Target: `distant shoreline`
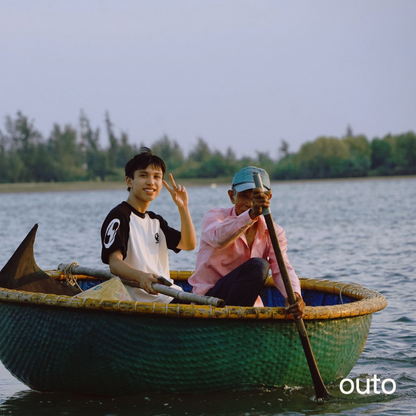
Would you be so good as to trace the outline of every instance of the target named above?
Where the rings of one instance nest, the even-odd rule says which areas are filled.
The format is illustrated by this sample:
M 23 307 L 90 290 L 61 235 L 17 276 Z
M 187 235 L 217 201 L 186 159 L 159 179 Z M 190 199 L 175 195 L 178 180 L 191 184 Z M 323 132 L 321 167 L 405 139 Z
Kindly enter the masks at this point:
M 0 194 L 11 193 L 61 192 L 82 191 L 109 190 L 114 190 L 127 189 L 127 188 L 124 182 L 99 181 L 78 181 L 76 182 L 44 182 L 22 183 L 12 183 L 0 184 Z M 218 184 L 227 184 L 231 182 L 231 178 L 199 179 L 178 179 L 176 182 L 188 187 L 193 186 L 211 186 L 213 183 Z
M 0 184 L 0 194 L 11 193 L 28 193 L 51 192 L 91 191 L 100 190 L 117 190 L 126 189 L 126 185 L 122 182 L 82 181 L 76 182 L 51 182 L 41 183 L 37 182 L 31 183 L 16 183 Z M 289 183 L 328 182 L 333 181 L 380 180 L 409 179 L 416 178 L 416 175 L 408 175 L 404 176 L 385 176 L 371 177 L 349 178 L 308 179 L 296 180 L 272 181 L 273 182 L 282 184 Z M 207 186 L 227 184 L 231 184 L 231 178 L 225 177 L 213 178 L 178 179 L 177 182 L 187 187 L 198 186 Z

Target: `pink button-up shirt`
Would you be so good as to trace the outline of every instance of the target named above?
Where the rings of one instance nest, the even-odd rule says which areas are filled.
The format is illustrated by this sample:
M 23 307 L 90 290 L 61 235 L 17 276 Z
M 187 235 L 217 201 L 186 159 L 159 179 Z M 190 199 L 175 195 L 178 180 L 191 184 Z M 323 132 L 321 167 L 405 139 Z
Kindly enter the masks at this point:
M 255 257 L 262 258 L 268 261 L 270 265 L 275 285 L 286 299 L 287 295 L 269 236 L 266 224 L 263 216 L 258 217 L 258 226 L 251 250 L 247 243 L 245 232 L 254 222 L 246 211 L 237 217 L 235 207 L 229 208 L 216 208 L 209 211 L 203 219 L 199 250 L 196 262 L 195 273 L 189 278 L 189 282 L 193 287 L 193 292 L 197 294 L 204 294 L 215 285 L 218 280 L 249 259 Z M 300 282 L 287 256 L 287 241 L 283 228 L 275 224 L 277 236 L 294 292 L 301 294 Z M 263 306 L 259 297 L 254 306 Z

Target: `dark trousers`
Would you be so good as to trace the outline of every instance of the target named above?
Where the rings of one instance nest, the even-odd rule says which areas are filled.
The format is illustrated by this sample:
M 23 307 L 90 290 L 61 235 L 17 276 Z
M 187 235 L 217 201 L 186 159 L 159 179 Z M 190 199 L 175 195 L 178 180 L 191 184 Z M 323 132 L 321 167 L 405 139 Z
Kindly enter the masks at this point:
M 206 293 L 206 295 L 220 298 L 224 300 L 226 305 L 247 306 L 253 306 L 267 278 L 269 270 L 269 263 L 265 260 L 261 258 L 251 258 L 223 277 Z

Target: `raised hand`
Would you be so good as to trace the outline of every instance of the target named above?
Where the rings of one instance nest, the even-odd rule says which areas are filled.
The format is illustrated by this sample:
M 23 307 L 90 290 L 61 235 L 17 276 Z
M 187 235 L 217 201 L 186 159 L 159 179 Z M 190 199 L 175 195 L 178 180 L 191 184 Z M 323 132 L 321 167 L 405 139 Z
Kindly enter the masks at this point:
M 170 182 L 171 182 L 171 186 L 164 180 L 163 179 L 163 183 L 165 187 L 169 192 L 174 202 L 177 206 L 179 208 L 186 208 L 188 205 L 188 195 L 186 190 L 184 186 L 178 184 L 178 186 L 176 183 L 174 179 L 172 174 L 169 174 Z

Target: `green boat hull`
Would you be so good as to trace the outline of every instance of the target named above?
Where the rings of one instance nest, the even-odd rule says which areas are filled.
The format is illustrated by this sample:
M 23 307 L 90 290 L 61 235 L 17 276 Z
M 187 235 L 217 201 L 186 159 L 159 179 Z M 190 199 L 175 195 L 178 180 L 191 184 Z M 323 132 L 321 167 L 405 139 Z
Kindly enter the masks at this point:
M 33 245 L 37 227 L 35 225 L 0 273 L 0 360 L 15 377 L 32 389 L 44 392 L 66 392 L 112 396 L 135 394 L 144 391 L 203 392 L 227 389 L 240 389 L 264 386 L 314 386 L 294 321 L 283 307 L 284 301 L 270 277 L 260 295 L 265 307 L 254 307 L 145 303 L 117 299 L 73 296 L 75 290 L 71 283 L 74 279 L 81 285 L 97 284 L 91 276 L 78 276 L 57 270 L 45 272 L 38 267 L 33 257 Z M 329 384 L 338 378 L 347 376 L 357 361 L 363 349 L 369 332 L 372 314 L 384 308 L 388 304 L 381 294 L 358 285 L 317 279 L 301 279 L 302 295 L 306 303 L 304 320 L 312 349 L 324 383 Z M 171 277 L 186 290 L 192 290 L 187 280 L 192 272 L 171 272 Z
M 13 303 L 0 302 L 0 358 L 6 368 L 19 380 L 34 390 L 73 392 L 89 394 L 114 395 L 134 394 L 141 391 L 154 390 L 182 392 L 192 392 L 263 386 L 309 386 L 313 385 L 305 357 L 294 322 L 286 320 L 242 320 L 180 319 L 168 317 L 140 315 L 126 315 Z M 371 314 L 342 319 L 307 321 L 306 326 L 314 354 L 324 382 L 328 384 L 340 377 L 346 377 L 357 361 L 365 345 L 371 322 Z

